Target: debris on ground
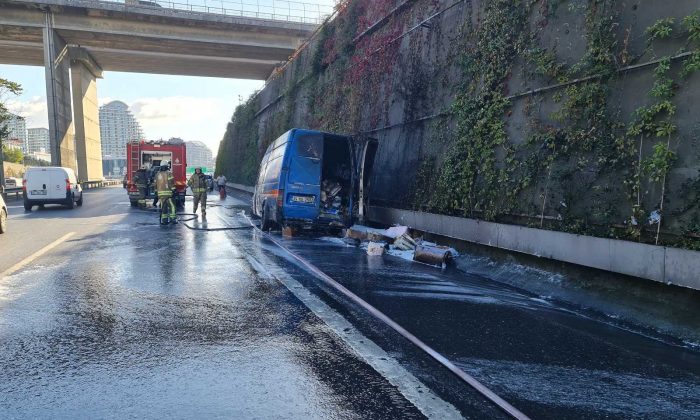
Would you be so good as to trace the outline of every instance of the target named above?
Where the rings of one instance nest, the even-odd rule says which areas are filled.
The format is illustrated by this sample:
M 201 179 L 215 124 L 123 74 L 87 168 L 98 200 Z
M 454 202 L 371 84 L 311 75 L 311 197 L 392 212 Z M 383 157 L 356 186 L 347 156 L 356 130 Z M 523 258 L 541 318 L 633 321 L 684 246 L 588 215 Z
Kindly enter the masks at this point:
M 405 251 L 414 250 L 416 249 L 417 245 L 416 241 L 408 234 L 404 234 L 394 239 L 394 247 L 399 250 Z
M 390 238 L 386 236 L 386 230 L 373 228 L 361 225 L 354 225 L 346 230 L 346 237 L 351 238 L 365 242 L 365 241 L 386 242 L 392 242 Z
M 406 226 L 392 226 L 384 231 L 385 235 L 390 238 L 395 239 L 401 236 L 407 235 L 409 232 L 409 228 Z
M 289 226 L 284 226 L 282 229 L 282 233 L 284 237 L 289 238 L 293 238 L 291 237 L 297 236 L 297 229 L 293 227 Z
M 421 238 L 414 238 L 409 227 L 405 226 L 394 226 L 387 229 L 380 229 L 359 225 L 354 225 L 345 231 L 345 236 L 343 240 L 346 244 L 351 245 L 366 247 L 368 255 L 378 256 L 386 253 L 403 259 L 441 267 L 446 266 L 454 258 L 459 255 L 455 249 L 426 241 Z
M 440 246 L 426 242 L 422 242 L 416 245 L 413 259 L 416 261 L 438 266 L 443 266 L 450 262 L 453 257 L 453 249 L 446 246 Z
M 380 256 L 384 254 L 385 250 L 386 244 L 382 242 L 369 242 L 367 249 L 367 254 L 371 256 Z

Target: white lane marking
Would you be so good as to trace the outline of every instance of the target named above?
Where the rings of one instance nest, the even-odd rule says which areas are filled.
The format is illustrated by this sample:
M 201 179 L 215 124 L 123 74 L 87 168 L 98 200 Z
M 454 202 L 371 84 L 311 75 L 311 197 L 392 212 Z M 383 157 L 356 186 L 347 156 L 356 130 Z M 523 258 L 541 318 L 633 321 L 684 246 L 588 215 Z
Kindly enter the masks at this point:
M 397 388 L 402 395 L 427 417 L 433 419 L 463 419 L 462 415 L 455 407 L 438 396 L 429 388 L 407 370 L 394 358 L 375 343 L 366 337 L 345 318 L 295 280 L 278 265 L 260 253 L 254 257 L 245 249 L 241 247 L 241 252 L 254 270 L 264 279 L 275 279 L 281 283 L 331 329 L 333 333 L 343 341 L 357 356 L 368 364 L 391 384 Z M 216 214 L 224 223 L 230 226 L 227 220 Z
M 0 278 L 10 275 L 19 270 L 33 261 L 64 242 L 77 233 L 75 232 L 70 232 L 46 246 L 42 248 L 6 270 L 0 273 Z

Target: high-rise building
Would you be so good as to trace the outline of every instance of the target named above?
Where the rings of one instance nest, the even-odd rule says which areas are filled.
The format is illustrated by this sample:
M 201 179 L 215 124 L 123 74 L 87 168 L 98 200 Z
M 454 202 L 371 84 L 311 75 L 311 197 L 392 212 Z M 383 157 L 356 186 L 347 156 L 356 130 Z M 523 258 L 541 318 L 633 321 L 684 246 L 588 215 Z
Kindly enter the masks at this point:
M 27 131 L 27 140 L 25 154 L 41 153 L 50 153 L 50 145 L 49 130 L 46 128 L 29 128 Z
M 8 129 L 8 140 L 17 140 L 12 142 L 13 144 L 17 144 L 17 141 L 21 142 L 22 146 L 22 151 L 26 154 L 27 135 L 27 131 L 26 122 L 25 118 L 11 113 L 9 113 L 9 118 L 5 124 Z
M 138 122 L 133 115 L 126 104 L 120 101 L 113 101 L 99 108 L 101 143 L 103 166 L 103 172 L 106 177 L 116 177 L 121 176 L 125 173 L 127 164 L 126 149 L 126 143 L 133 141 L 139 141 L 143 139 L 143 132 Z
M 203 142 L 197 141 L 186 141 L 187 161 L 187 166 L 191 168 L 194 167 L 205 167 L 211 170 L 213 166 L 213 152 Z

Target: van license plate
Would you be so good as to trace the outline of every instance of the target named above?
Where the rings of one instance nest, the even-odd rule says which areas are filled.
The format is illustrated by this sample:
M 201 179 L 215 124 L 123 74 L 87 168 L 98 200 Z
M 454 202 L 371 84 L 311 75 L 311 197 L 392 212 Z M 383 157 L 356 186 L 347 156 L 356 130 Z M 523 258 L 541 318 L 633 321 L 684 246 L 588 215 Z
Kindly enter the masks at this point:
M 47 191 L 45 190 L 32 190 L 31 193 L 33 195 L 47 195 Z
M 307 204 L 316 202 L 315 201 L 315 197 L 313 196 L 293 196 L 292 199 L 293 202 L 303 203 Z

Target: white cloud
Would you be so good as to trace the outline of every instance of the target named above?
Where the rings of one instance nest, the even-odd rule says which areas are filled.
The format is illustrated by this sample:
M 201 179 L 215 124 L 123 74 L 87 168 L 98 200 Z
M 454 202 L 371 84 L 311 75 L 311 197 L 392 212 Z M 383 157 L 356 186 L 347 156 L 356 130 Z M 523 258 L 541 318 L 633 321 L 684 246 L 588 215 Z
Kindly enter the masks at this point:
M 48 115 L 46 97 L 34 96 L 30 98 L 22 100 L 9 100 L 7 103 L 8 109 L 13 113 L 25 117 L 28 128 L 39 127 L 48 127 Z
M 129 104 L 132 112 L 143 127 L 145 135 L 150 139 L 179 137 L 185 140 L 199 140 L 206 144 L 216 153 L 219 142 L 222 138 L 235 105 L 234 101 L 229 101 L 219 98 L 201 98 L 185 96 L 170 96 L 172 97 L 148 98 L 139 98 Z

